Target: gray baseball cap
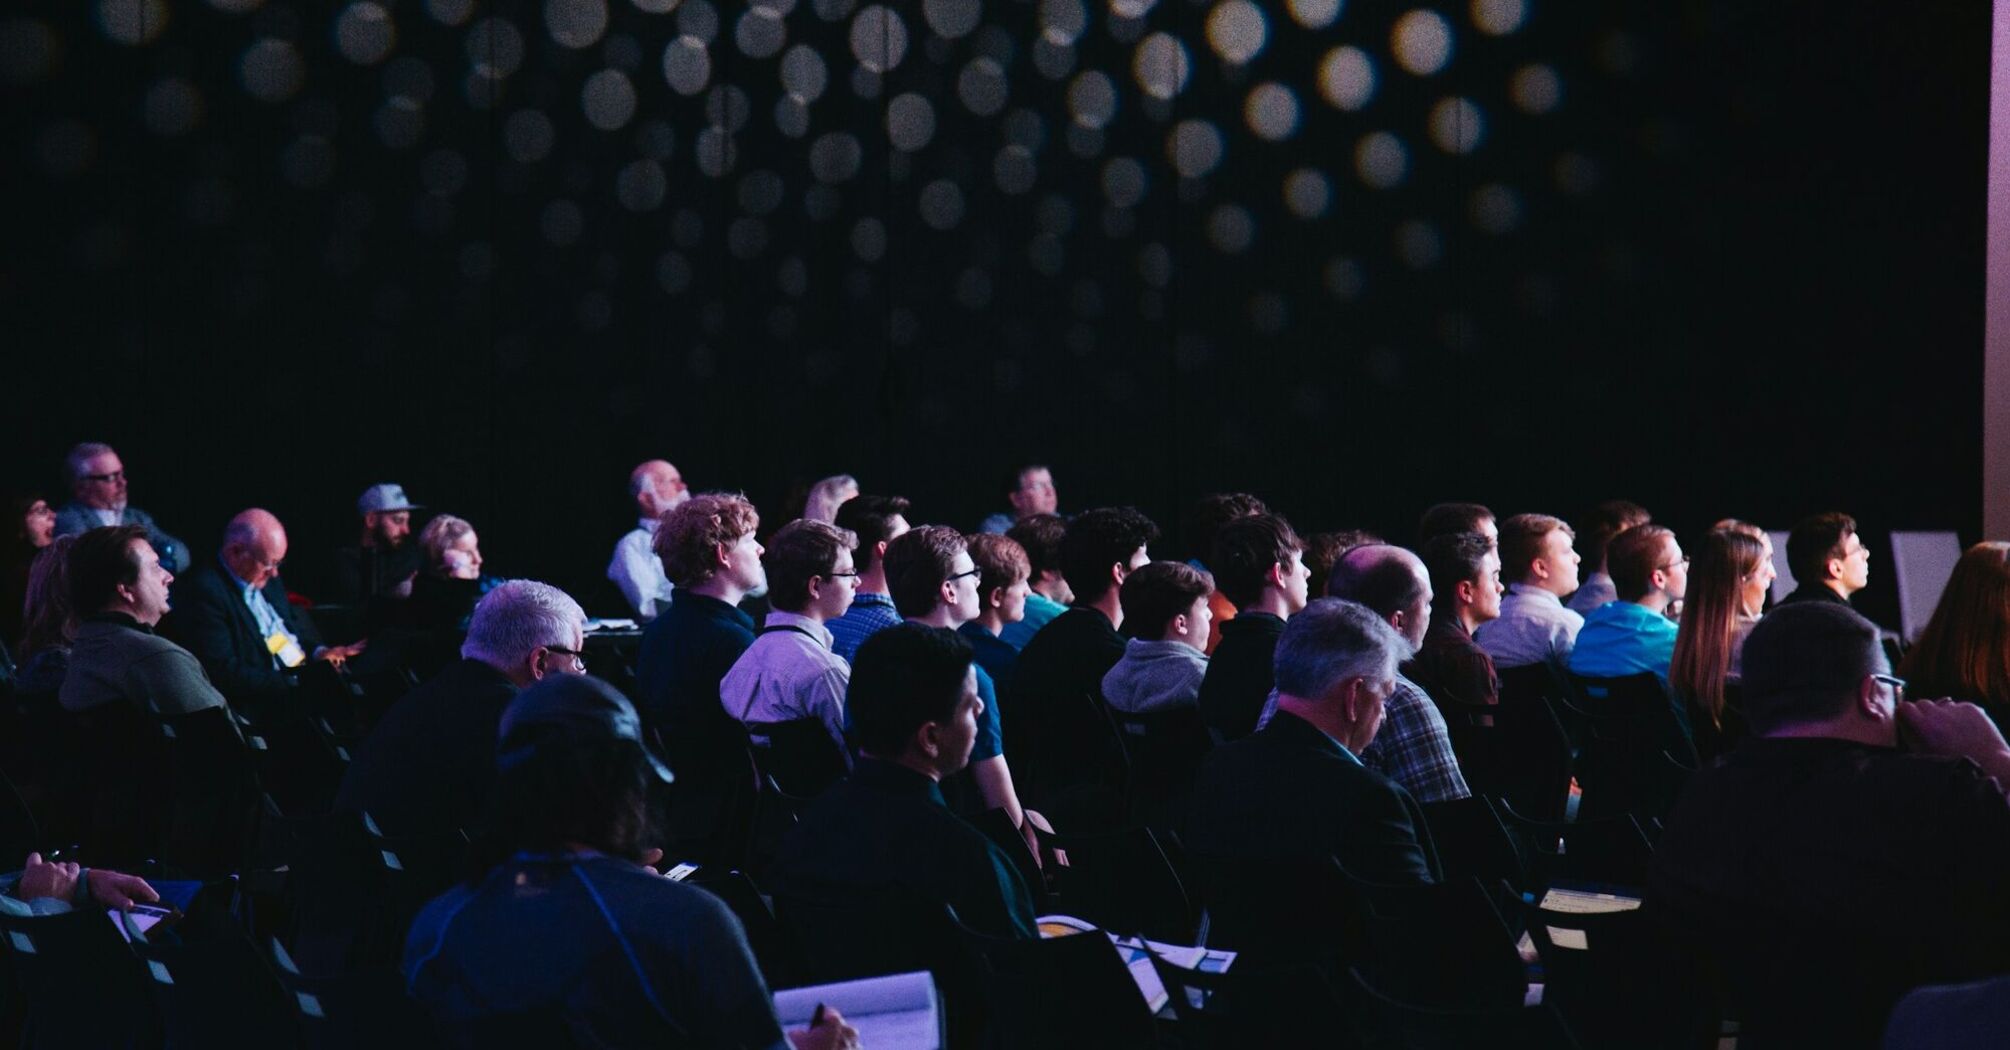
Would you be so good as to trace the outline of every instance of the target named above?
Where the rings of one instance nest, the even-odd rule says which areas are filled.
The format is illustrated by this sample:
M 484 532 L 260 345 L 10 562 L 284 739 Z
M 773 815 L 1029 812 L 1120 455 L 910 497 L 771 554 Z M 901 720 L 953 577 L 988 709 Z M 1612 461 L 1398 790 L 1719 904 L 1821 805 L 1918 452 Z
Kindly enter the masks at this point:
M 420 509 L 421 505 L 410 502 L 402 486 L 394 483 L 380 483 L 367 488 L 359 498 L 357 503 L 358 513 L 387 512 Z

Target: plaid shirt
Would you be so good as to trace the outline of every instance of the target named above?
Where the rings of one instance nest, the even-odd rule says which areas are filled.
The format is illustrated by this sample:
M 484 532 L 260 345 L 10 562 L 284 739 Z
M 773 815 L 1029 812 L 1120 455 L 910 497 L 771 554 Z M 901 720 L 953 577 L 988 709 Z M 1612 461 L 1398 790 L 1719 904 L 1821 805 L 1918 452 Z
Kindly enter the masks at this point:
M 1400 674 L 1396 675 L 1395 688 L 1386 703 L 1384 720 L 1374 740 L 1360 754 L 1364 765 L 1389 777 L 1423 803 L 1470 797 L 1471 792 L 1460 771 L 1443 718 L 1425 690 Z

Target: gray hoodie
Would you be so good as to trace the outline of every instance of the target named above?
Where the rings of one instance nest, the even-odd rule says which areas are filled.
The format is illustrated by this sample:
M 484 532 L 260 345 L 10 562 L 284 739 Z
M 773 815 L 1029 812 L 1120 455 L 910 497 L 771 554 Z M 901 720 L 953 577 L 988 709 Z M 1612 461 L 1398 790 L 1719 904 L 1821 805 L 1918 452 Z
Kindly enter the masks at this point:
M 1209 665 L 1209 658 L 1197 648 L 1180 641 L 1151 641 L 1132 639 L 1127 642 L 1125 654 L 1102 679 L 1102 695 L 1111 708 L 1128 713 L 1141 714 L 1197 705 L 1200 686 Z

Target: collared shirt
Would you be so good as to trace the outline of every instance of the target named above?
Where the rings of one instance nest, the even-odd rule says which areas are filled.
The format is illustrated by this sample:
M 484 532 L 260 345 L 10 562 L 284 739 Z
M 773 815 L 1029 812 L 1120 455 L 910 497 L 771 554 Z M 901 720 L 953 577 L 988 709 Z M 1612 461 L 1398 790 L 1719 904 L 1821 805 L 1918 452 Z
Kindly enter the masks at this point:
M 1666 682 L 1678 631 L 1678 625 L 1662 614 L 1628 601 L 1612 601 L 1588 614 L 1570 658 L 1568 668 L 1570 673 L 1590 677 L 1619 677 L 1651 671 Z
M 1609 602 L 1617 600 L 1616 589 L 1610 576 L 1603 572 L 1593 572 L 1583 578 L 1577 591 L 1573 593 L 1567 604 L 1569 609 L 1587 616 L 1594 610 Z
M 859 591 L 845 615 L 829 622 L 827 626 L 833 638 L 833 651 L 848 663 L 855 659 L 857 651 L 867 638 L 881 630 L 901 623 L 902 619 L 888 594 Z
M 673 586 L 666 576 L 660 560 L 653 550 L 653 541 L 658 520 L 645 517 L 638 520 L 637 528 L 624 535 L 617 543 L 607 571 L 607 578 L 615 583 L 639 618 L 644 621 L 653 620 L 672 595 Z
M 123 508 L 114 509 L 106 508 L 87 508 L 88 512 L 97 519 L 100 527 L 112 527 L 122 524 Z
M 300 649 L 299 637 L 289 629 L 277 611 L 266 598 L 262 587 L 255 587 L 241 578 L 219 557 L 219 564 L 228 578 L 233 582 L 242 599 L 254 618 L 261 640 L 269 640 L 277 634 L 283 635 L 294 648 Z M 270 658 L 274 668 L 283 669 L 287 666 L 278 653 L 273 651 Z
M 1450 743 L 1447 725 L 1424 689 L 1400 674 L 1395 677 L 1395 688 L 1385 705 L 1385 718 L 1373 741 L 1359 755 L 1366 768 L 1378 771 L 1409 791 L 1421 803 L 1470 797 L 1471 792 L 1462 775 Z
M 845 701 L 850 665 L 831 650 L 832 633 L 822 622 L 794 613 L 776 610 L 767 614 L 763 631 L 727 672 L 720 684 L 720 700 L 727 714 L 744 724 L 773 723 L 814 717 L 823 723 L 842 754 L 850 753 L 844 739 Z M 753 738 L 764 745 L 765 736 L 757 732 Z
M 1017 650 L 1022 650 L 1038 631 L 1067 610 L 1066 606 L 1036 592 L 1028 592 L 1023 620 L 1006 625 L 998 637 Z
M 1521 583 L 1511 583 L 1501 603 L 1501 613 L 1498 618 L 1480 626 L 1473 636 L 1478 645 L 1489 654 L 1498 669 L 1546 663 L 1559 671 L 1567 668 L 1570 653 L 1584 622 L 1583 615 L 1565 606 L 1555 594 L 1541 588 Z

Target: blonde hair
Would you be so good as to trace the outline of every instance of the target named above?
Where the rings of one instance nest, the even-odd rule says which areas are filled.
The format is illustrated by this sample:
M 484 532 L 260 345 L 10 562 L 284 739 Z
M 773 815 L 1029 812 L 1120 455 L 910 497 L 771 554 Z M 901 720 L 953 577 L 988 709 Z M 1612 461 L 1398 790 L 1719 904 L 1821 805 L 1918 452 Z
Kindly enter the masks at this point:
M 461 538 L 473 532 L 473 526 L 465 520 L 449 514 L 441 514 L 430 520 L 420 534 L 419 543 L 430 569 L 437 571 L 445 569 L 445 551 Z

